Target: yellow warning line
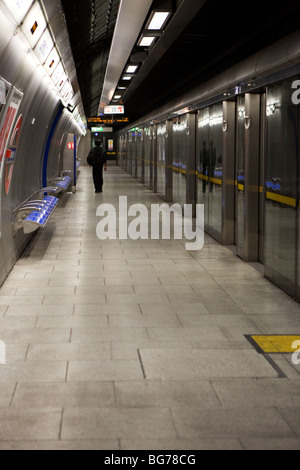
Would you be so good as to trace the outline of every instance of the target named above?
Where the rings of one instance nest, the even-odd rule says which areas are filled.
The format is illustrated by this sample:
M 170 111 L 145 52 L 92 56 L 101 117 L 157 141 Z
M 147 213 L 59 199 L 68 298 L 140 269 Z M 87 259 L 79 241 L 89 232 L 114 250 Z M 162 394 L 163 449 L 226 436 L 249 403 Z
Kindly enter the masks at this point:
M 278 194 L 277 194 L 267 191 L 266 194 L 266 198 L 289 206 L 296 207 L 296 199 Z
M 300 342 L 300 335 L 251 335 L 250 337 L 262 351 L 264 353 L 292 353 L 299 348 L 299 344 L 294 344 L 295 340 Z

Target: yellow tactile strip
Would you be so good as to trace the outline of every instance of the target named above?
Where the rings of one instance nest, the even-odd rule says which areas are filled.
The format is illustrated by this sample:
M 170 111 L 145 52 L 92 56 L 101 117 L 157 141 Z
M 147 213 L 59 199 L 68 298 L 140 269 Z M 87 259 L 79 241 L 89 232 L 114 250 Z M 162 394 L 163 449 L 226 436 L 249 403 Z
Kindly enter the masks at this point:
M 293 353 L 300 345 L 300 335 L 247 335 L 248 339 L 259 352 L 264 353 Z M 294 343 L 297 341 L 299 343 Z

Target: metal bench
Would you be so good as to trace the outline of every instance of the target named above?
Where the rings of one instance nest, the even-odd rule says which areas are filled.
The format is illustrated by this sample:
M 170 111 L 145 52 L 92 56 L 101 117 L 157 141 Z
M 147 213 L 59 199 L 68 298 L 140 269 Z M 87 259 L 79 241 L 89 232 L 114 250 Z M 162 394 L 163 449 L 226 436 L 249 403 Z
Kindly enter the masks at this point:
M 25 234 L 31 233 L 39 228 L 44 228 L 58 203 L 59 199 L 49 193 L 58 193 L 59 191 L 56 185 L 50 187 L 42 188 L 21 204 L 18 208 L 14 210 L 15 218 L 13 225 L 15 232 L 22 228 L 23 228 Z M 42 199 L 33 199 L 38 194 Z
M 72 179 L 69 175 L 72 172 L 69 170 L 64 170 L 61 174 L 60 176 L 55 177 L 51 180 L 51 184 L 52 184 L 57 187 L 57 192 L 59 193 L 67 191 Z

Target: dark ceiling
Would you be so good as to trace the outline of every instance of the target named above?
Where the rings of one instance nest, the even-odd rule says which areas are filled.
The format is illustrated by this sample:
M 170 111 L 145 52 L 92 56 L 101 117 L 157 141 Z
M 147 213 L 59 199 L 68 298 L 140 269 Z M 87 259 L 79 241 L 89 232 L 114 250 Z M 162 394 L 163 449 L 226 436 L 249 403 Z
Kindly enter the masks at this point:
M 69 32 L 70 40 L 76 68 L 78 80 L 81 92 L 84 109 L 87 117 L 97 115 L 106 68 L 118 12 L 120 0 L 62 0 L 63 7 Z
M 172 43 L 158 53 L 154 46 L 147 54 L 149 60 L 152 53 L 152 65 L 146 75 L 142 73 L 143 65 L 123 99 L 127 115 L 134 120 L 149 112 L 192 87 L 206 80 L 212 76 L 298 28 L 300 15 L 300 2 L 291 0 L 267 2 L 254 0 L 250 3 L 237 0 L 226 1 L 207 0 L 199 11 L 186 24 L 183 30 L 179 35 L 173 30 Z M 87 117 L 97 116 L 98 108 L 120 0 L 62 0 L 69 32 L 84 107 Z M 199 0 L 170 0 L 175 14 L 177 7 L 186 5 L 186 11 L 194 5 L 204 3 Z M 165 0 L 153 0 L 152 7 L 159 7 Z M 164 30 L 172 29 L 172 18 Z

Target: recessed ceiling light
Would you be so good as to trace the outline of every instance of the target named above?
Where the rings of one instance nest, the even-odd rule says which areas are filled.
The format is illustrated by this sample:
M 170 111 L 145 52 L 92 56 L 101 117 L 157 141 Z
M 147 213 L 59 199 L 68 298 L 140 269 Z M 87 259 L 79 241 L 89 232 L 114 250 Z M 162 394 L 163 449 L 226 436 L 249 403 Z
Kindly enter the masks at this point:
M 138 43 L 138 46 L 144 47 L 148 47 L 151 46 L 155 39 L 155 37 L 153 36 L 143 36 Z
M 137 71 L 138 66 L 136 65 L 129 65 L 126 70 L 126 73 L 135 73 L 136 69 Z
M 163 27 L 167 20 L 170 15 L 170 11 L 155 11 L 150 19 L 150 21 L 147 27 L 147 29 L 152 30 L 159 30 Z

